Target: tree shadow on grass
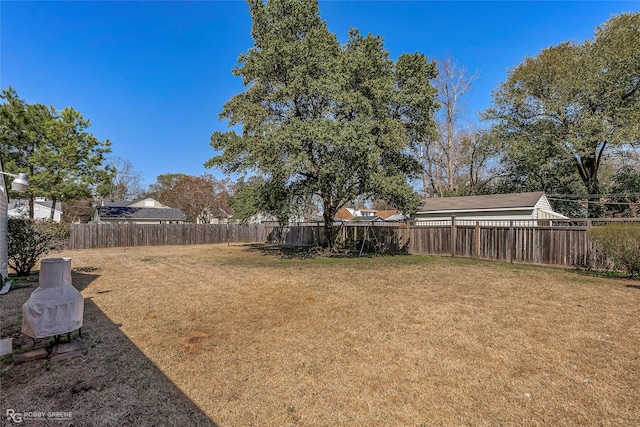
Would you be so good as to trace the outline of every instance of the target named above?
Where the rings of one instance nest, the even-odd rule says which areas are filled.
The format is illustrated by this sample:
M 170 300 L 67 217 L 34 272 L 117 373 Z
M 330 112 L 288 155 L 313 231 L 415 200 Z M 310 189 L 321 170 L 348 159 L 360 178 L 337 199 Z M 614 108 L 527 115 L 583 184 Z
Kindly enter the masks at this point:
M 246 247 L 248 251 L 262 254 L 268 256 L 275 256 L 287 259 L 304 258 L 312 258 L 320 256 L 324 256 L 325 249 L 314 246 L 296 246 L 273 244 L 253 243 L 255 244 L 247 244 Z
M 71 412 L 71 421 L 59 425 L 144 426 L 175 425 L 216 426 L 215 422 L 209 419 L 154 363 L 150 361 L 120 329 L 120 325 L 113 323 L 89 297 L 85 297 L 82 336 L 82 355 L 62 361 L 53 362 L 37 360 L 16 364 L 5 358 L 0 379 L 2 393 L 0 410 L 4 414 L 8 408 L 21 413 L 30 412 Z M 17 311 L 10 318 L 14 324 L 21 318 L 20 308 L 36 287 L 31 286 L 11 292 L 13 300 L 9 309 Z M 72 282 L 80 292 L 100 275 L 86 270 L 72 272 Z M 20 325 L 3 325 L 3 336 L 6 329 L 19 330 Z M 32 341 L 27 338 L 24 343 Z M 74 332 L 72 340 L 76 339 Z
M 256 243 L 245 245 L 248 251 L 253 252 L 260 253 L 267 256 L 276 256 L 285 259 L 296 259 L 327 258 L 359 258 L 386 256 L 384 257 L 395 256 L 408 256 L 409 254 L 405 252 L 377 252 L 370 250 L 361 252 L 358 248 L 344 249 L 340 248 L 332 250 L 326 248 L 315 246 L 301 246 Z

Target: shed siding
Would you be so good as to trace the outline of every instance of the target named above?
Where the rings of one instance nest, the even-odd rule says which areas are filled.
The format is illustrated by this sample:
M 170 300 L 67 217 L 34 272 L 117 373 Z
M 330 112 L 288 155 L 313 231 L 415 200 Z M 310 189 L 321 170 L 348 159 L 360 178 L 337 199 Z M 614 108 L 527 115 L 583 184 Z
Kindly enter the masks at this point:
M 441 221 L 441 225 L 451 225 L 451 217 L 455 216 L 457 225 L 473 225 L 477 220 L 484 224 L 501 225 L 497 222 L 520 221 L 529 221 L 534 220 L 533 209 L 526 209 L 506 212 L 502 213 L 494 211 L 490 212 L 475 212 L 448 214 L 441 213 L 417 214 L 415 217 L 416 225 L 433 225 L 428 222 Z
M 534 209 L 538 210 L 539 209 L 543 209 L 550 212 L 553 212 L 553 209 L 550 204 L 546 195 L 543 195 L 534 206 Z

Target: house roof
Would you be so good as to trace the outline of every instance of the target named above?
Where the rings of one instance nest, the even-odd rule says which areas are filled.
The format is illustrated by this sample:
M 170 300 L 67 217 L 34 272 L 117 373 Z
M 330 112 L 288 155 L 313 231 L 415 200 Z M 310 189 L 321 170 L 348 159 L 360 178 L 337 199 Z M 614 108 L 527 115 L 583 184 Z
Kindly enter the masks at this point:
M 374 214 L 382 218 L 386 219 L 389 217 L 400 214 L 400 211 L 398 210 L 380 210 L 378 211 Z
M 186 215 L 178 209 L 172 208 L 145 208 L 106 206 L 100 206 L 96 208 L 100 218 L 106 218 L 141 219 L 175 220 L 186 220 Z
M 158 201 L 152 198 L 146 198 L 132 201 L 126 200 L 102 199 L 97 205 L 105 207 L 124 207 L 157 208 L 168 208 L 168 206 L 164 205 Z
M 463 210 L 491 210 L 502 209 L 525 208 L 533 208 L 543 195 L 544 197 L 544 192 L 531 192 L 527 193 L 518 193 L 475 196 L 452 197 L 440 198 L 431 198 L 423 200 L 416 212 L 446 211 Z
M 385 218 L 385 221 L 403 221 L 406 219 L 405 215 L 398 213 L 399 214 L 391 215 Z
M 363 216 L 356 216 L 351 220 L 354 221 L 365 221 L 369 222 L 374 221 L 381 221 L 385 220 L 381 217 L 376 215 L 365 215 Z
M 354 216 L 347 208 L 341 208 L 336 214 L 334 218 L 334 219 L 339 220 L 351 220 L 355 217 Z
M 165 205 L 160 202 L 159 201 L 152 198 L 145 198 L 143 199 L 142 199 L 130 202 L 127 206 L 136 207 L 141 207 L 162 208 L 167 208 L 169 207 Z
M 134 202 L 130 201 L 122 200 L 110 200 L 104 199 L 100 201 L 101 206 L 108 207 L 125 207 Z

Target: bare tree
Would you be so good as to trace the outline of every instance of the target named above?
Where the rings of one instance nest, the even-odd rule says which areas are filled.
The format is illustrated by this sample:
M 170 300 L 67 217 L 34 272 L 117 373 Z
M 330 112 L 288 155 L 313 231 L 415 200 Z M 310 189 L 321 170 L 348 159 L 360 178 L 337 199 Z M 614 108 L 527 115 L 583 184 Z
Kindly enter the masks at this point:
M 137 198 L 142 194 L 144 190 L 141 184 L 141 174 L 133 169 L 132 163 L 128 160 L 118 157 L 112 157 L 107 160 L 107 165 L 114 174 L 112 180 L 107 184 L 108 188 L 106 192 L 108 198 L 114 200 L 133 200 Z
M 234 192 L 233 184 L 229 179 L 218 180 L 210 174 L 204 174 L 200 176 L 185 175 L 181 178 L 177 179 L 169 186 L 161 190 L 159 194 L 159 202 L 181 210 L 187 217 L 187 222 L 198 223 L 208 223 L 215 218 L 226 218 L 232 214 L 232 210 L 229 205 L 229 198 Z
M 500 176 L 499 162 L 500 152 L 499 147 L 492 139 L 490 134 L 484 131 L 471 130 L 462 134 L 460 140 L 460 167 L 461 167 L 458 186 L 464 188 L 465 193 L 472 195 L 480 194 L 492 181 Z
M 439 138 L 428 146 L 429 153 L 428 158 L 433 164 L 430 178 L 432 181 L 431 188 L 441 195 L 444 191 L 453 192 L 457 190 L 457 183 L 460 172 L 461 145 L 463 139 L 468 133 L 462 124 L 462 118 L 464 110 L 463 99 L 464 95 L 472 89 L 471 83 L 479 77 L 479 72 L 468 75 L 466 68 L 459 65 L 449 57 L 438 61 L 438 74 L 434 81 L 434 85 L 438 91 L 438 99 L 441 108 L 436 115 Z

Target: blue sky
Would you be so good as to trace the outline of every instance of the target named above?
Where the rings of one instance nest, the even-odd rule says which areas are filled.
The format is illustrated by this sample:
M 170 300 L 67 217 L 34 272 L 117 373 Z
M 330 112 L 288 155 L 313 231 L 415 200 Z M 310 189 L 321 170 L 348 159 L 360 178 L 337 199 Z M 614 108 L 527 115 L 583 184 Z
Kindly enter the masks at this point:
M 250 35 L 251 21 L 245 1 L 143 1 L 88 1 L 40 2 L 2 0 L 0 4 L 0 89 L 12 87 L 30 103 L 42 103 L 60 109 L 71 105 L 92 122 L 91 132 L 100 139 L 112 140 L 112 155 L 129 160 L 141 174 L 145 185 L 153 183 L 159 174 L 180 172 L 195 175 L 210 172 L 220 177 L 220 172 L 205 169 L 202 164 L 214 155 L 208 139 L 213 131 L 226 129 L 226 123 L 217 119 L 225 101 L 243 89 L 240 79 L 230 74 L 239 54 L 252 46 Z M 350 27 L 360 28 L 361 32 L 382 35 L 392 58 L 397 58 L 401 53 L 419 51 L 434 59 L 448 56 L 472 73 L 477 70 L 480 74 L 467 98 L 468 114 L 486 109 L 491 103 L 491 91 L 506 79 L 508 69 L 517 65 L 527 56 L 536 56 L 543 48 L 566 41 L 581 42 L 592 37 L 596 26 L 620 12 L 640 12 L 640 2 L 608 1 L 320 1 L 320 13 L 332 31 L 344 42 Z

